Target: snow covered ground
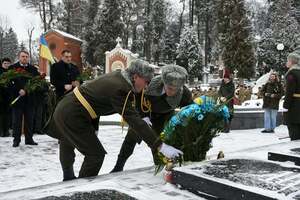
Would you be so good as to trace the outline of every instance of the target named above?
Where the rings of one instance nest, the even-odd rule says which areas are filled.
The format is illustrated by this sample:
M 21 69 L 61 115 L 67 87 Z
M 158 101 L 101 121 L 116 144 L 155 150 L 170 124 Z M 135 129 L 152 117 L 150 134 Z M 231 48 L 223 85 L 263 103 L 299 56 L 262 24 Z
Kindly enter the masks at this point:
M 58 145 L 57 140 L 51 138 L 45 135 L 35 135 L 34 138 L 39 144 L 38 146 L 30 146 L 24 145 L 24 137 L 19 148 L 12 148 L 12 138 L 0 138 L 0 192 L 4 192 L 19 189 L 59 182 L 62 180 L 62 175 L 58 155 Z M 289 141 L 289 138 L 283 138 L 289 135 L 286 126 L 280 126 L 275 129 L 276 134 L 264 133 L 260 133 L 261 129 L 231 131 L 229 134 L 222 133 L 213 140 L 213 147 L 208 153 L 208 160 L 216 159 L 218 152 L 222 150 L 227 158 L 234 155 L 234 152 L 243 150 L 243 154 L 247 155 L 247 149 L 254 149 L 258 147 L 273 144 Z M 117 157 L 118 152 L 127 130 L 125 127 L 123 134 L 120 126 L 100 126 L 98 137 L 108 153 L 105 158 L 100 174 L 106 174 L 112 169 Z M 125 170 L 138 168 L 152 165 L 152 158 L 150 150 L 144 142 L 140 145 L 137 145 L 134 154 L 128 161 L 125 167 Z M 77 175 L 84 156 L 77 152 L 75 167 L 75 172 Z M 164 180 L 161 180 L 163 185 Z

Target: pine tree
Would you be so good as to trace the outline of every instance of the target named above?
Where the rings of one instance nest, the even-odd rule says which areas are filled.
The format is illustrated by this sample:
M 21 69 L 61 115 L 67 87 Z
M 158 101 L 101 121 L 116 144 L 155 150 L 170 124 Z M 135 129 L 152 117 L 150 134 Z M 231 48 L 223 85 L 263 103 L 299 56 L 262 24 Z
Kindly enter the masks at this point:
M 162 52 L 163 61 L 168 64 L 173 63 L 176 59 L 176 44 L 179 44 L 180 40 L 180 36 L 178 34 L 179 27 L 179 23 L 177 21 L 173 21 L 175 22 L 171 22 L 166 28 L 166 31 L 163 38 L 164 38 L 164 42 Z
M 116 45 L 116 38 L 118 37 L 122 37 L 123 35 L 124 29 L 124 25 L 121 19 L 121 17 L 120 4 L 118 0 L 105 0 L 103 6 L 101 13 L 98 18 L 96 24 L 100 24 L 99 25 L 96 30 L 96 37 L 100 40 L 96 42 L 98 42 L 96 51 L 94 55 L 95 60 L 102 66 L 104 66 L 105 62 L 105 52 L 108 51 L 112 50 Z
M 24 42 L 22 41 L 19 45 L 19 51 L 21 51 L 25 50 L 26 52 L 26 48 Z
M 3 41 L 2 44 L 3 51 L 2 55 L 3 57 L 7 57 L 11 59 L 11 60 L 15 60 L 17 56 L 18 50 L 18 43 L 17 36 L 13 29 L 11 27 L 4 35 Z
M 59 3 L 58 6 L 61 10 L 57 20 L 58 20 L 57 25 L 59 29 L 76 36 L 78 37 L 82 37 L 83 33 L 84 26 L 87 20 L 86 17 L 87 16 L 86 12 L 88 5 L 87 1 L 85 0 L 63 0 L 62 3 Z
M 96 65 L 97 64 L 94 58 L 94 52 L 96 51 L 97 45 L 96 31 L 95 30 L 96 28 L 95 19 L 98 13 L 99 7 L 99 0 L 89 0 L 88 2 L 88 6 L 87 19 L 86 23 L 84 27 L 84 34 L 83 39 L 84 37 L 84 42 L 82 46 L 83 48 L 84 60 L 90 64 L 92 65 Z
M 153 29 L 152 34 L 153 44 L 152 53 L 154 62 L 158 64 L 160 60 L 163 43 L 162 38 L 163 40 L 163 35 L 165 31 L 166 27 L 166 15 L 167 5 L 165 1 L 163 0 L 154 0 L 153 4 L 152 17 L 152 23 Z
M 180 43 L 177 49 L 177 63 L 182 66 L 186 68 L 188 72 L 190 80 L 193 80 L 193 78 L 197 78 L 200 79 L 201 77 L 202 65 L 202 54 L 201 47 L 199 44 L 197 34 L 195 30 L 191 27 L 188 27 L 183 30 L 180 40 Z
M 265 30 L 260 43 L 259 44 L 259 49 L 258 54 L 260 63 L 267 63 L 268 68 L 272 68 L 278 71 L 283 74 L 285 70 L 284 64 L 285 65 L 287 55 L 295 49 L 297 45 L 297 40 L 300 36 L 299 31 L 299 25 L 297 21 L 293 16 L 293 12 L 294 13 L 291 0 L 284 0 L 280 1 L 272 1 L 269 6 L 268 15 L 270 18 L 270 28 Z M 278 51 L 276 47 L 281 43 L 284 45 L 284 50 Z
M 251 25 L 249 19 L 247 18 L 246 11 L 244 7 L 244 0 L 225 0 L 220 8 L 222 12 L 219 13 L 222 14 L 218 16 L 220 24 L 219 29 L 221 45 L 223 51 L 222 54 L 222 58 L 226 68 L 228 68 L 232 73 L 235 69 L 238 70 L 237 76 L 240 78 L 246 78 L 248 79 L 254 76 L 255 57 L 254 54 L 254 49 L 252 43 L 253 40 L 251 36 Z

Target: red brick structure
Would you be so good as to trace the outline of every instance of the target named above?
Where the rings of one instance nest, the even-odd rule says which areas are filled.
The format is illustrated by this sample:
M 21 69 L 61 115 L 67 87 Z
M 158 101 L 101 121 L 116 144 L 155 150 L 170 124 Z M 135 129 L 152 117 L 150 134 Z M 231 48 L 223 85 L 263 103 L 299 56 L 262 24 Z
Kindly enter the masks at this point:
M 54 30 L 49 30 L 45 35 L 45 40 L 46 38 L 49 47 L 55 60 L 57 61 L 61 59 L 61 52 L 65 49 L 71 50 L 73 63 L 81 69 L 82 65 L 81 52 L 81 48 L 82 40 L 79 39 L 74 36 L 69 34 L 62 31 L 57 30 L 53 29 Z M 45 73 L 49 75 L 50 70 L 48 61 L 40 57 L 39 62 L 40 71 Z

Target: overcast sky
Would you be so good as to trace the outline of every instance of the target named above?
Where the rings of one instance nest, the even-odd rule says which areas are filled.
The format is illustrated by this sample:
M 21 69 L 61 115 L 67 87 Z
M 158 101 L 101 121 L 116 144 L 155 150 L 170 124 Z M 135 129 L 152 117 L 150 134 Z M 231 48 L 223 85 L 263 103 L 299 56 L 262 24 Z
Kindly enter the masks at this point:
M 19 4 L 19 0 L 0 0 L 1 2 L 0 16 L 3 17 L 7 17 L 9 22 L 9 26 L 13 27 L 13 28 L 17 34 L 19 42 L 24 41 L 25 43 L 28 39 L 27 29 L 32 26 L 34 26 L 35 27 L 34 32 L 34 38 L 38 38 L 41 34 L 42 32 L 41 27 L 41 23 L 38 14 L 30 10 L 22 8 Z M 168 0 L 176 4 L 178 4 L 179 0 Z M 266 0 L 254 0 L 259 2 L 263 2 Z M 247 0 L 250 1 L 254 1 L 253 0 L 249 0 Z
M 11 26 L 17 34 L 17 35 L 19 42 L 28 40 L 28 36 L 27 31 L 28 27 L 33 26 L 35 27 L 34 32 L 34 38 L 38 38 L 41 33 L 40 24 L 40 20 L 37 14 L 38 13 L 33 13 L 32 11 L 22 8 L 19 4 L 19 0 L 1 0 L 1 4 L 0 15 L 3 19 L 3 17 L 7 17 L 8 19 L 9 26 Z

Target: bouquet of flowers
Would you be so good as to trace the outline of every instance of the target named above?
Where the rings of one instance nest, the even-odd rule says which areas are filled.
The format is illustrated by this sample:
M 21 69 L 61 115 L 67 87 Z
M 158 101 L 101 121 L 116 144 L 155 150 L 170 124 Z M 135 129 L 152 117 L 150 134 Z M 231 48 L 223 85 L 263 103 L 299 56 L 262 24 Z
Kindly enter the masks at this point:
M 3 87 L 9 87 L 13 80 L 21 77 L 26 78 L 31 78 L 32 76 L 28 73 L 24 69 L 20 67 L 21 68 L 11 69 L 7 71 L 2 74 L 1 73 L 0 80 L 0 86 Z
M 93 68 L 91 67 L 83 67 L 82 71 L 78 77 L 77 76 L 77 81 L 83 82 L 88 80 L 92 80 L 93 79 L 95 75 L 94 74 Z
M 35 92 L 44 91 L 49 87 L 49 83 L 45 80 L 45 75 L 39 75 L 41 76 L 37 76 L 30 78 L 32 79 L 29 79 L 25 86 L 25 91 L 29 94 L 31 94 Z
M 183 158 L 179 159 L 179 165 L 183 161 L 199 161 L 204 160 L 206 156 L 206 152 L 210 149 L 212 139 L 222 130 L 224 126 L 224 122 L 229 119 L 229 111 L 227 107 L 223 104 L 218 104 L 212 97 L 202 96 L 195 99 L 193 104 L 186 106 L 169 120 L 160 136 L 163 142 L 181 150 L 184 153 Z M 159 163 L 156 169 L 156 173 L 162 170 L 170 161 L 159 152 Z

